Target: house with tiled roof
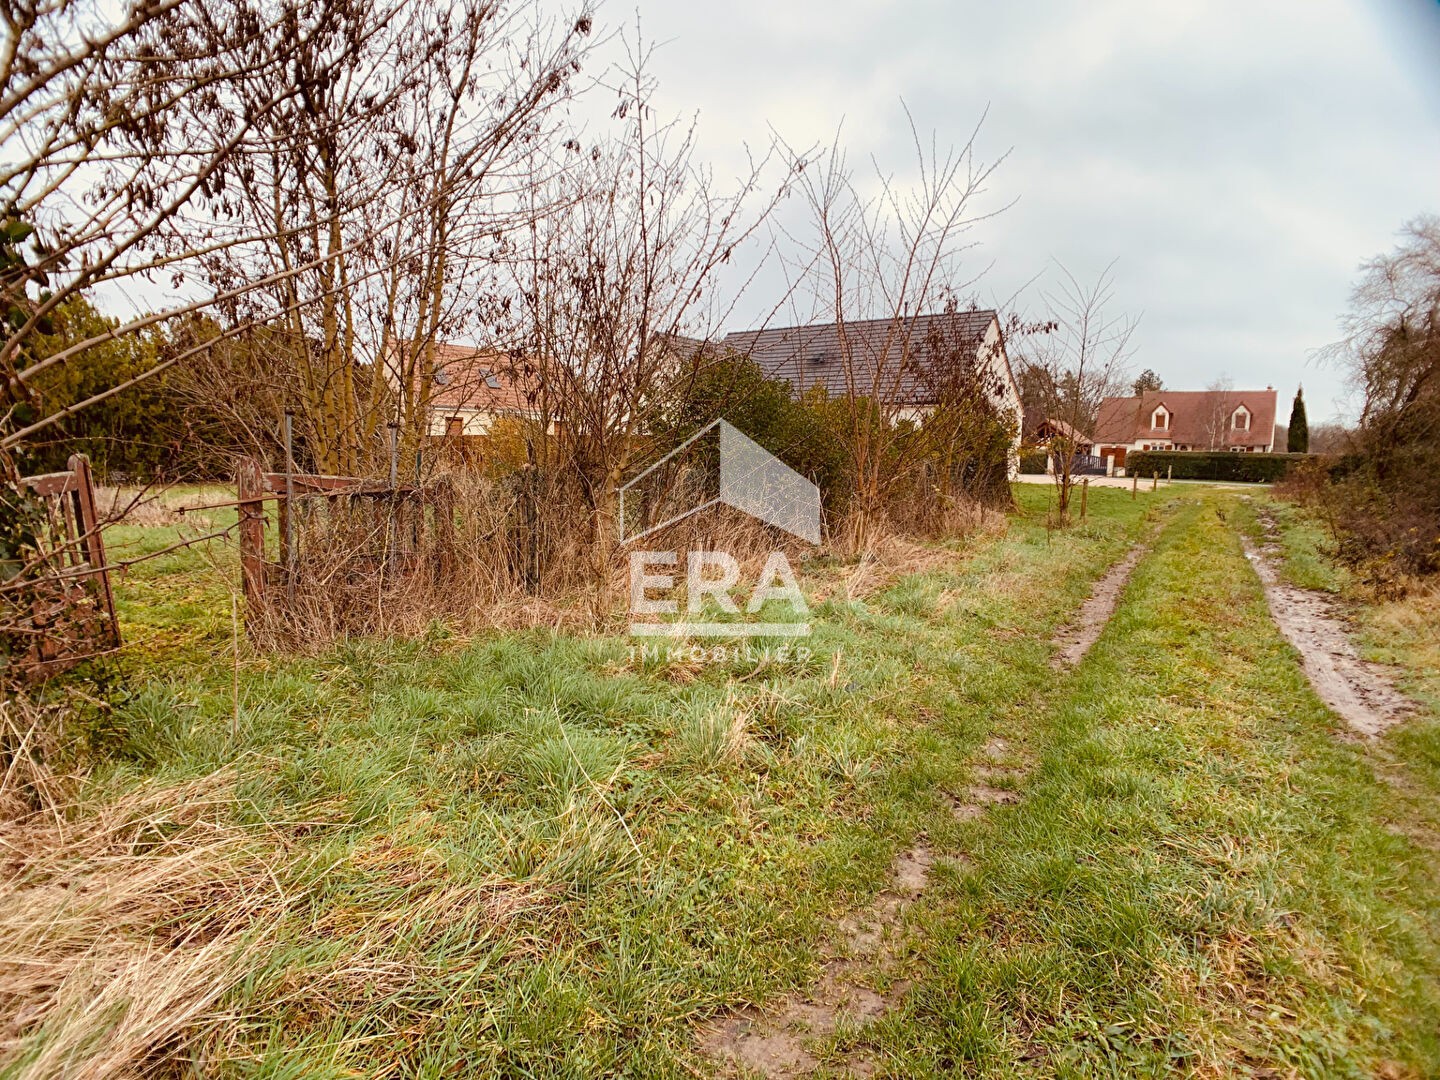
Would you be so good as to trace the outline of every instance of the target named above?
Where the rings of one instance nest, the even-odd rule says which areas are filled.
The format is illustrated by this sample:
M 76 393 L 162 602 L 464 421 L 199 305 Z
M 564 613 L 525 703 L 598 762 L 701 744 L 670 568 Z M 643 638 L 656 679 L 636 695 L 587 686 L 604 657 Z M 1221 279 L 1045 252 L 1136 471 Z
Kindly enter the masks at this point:
M 499 418 L 539 421 L 548 406 L 551 433 L 560 428 L 563 387 L 551 386 L 547 401 L 540 365 L 517 358 L 515 354 L 492 348 L 437 342 L 432 347 L 433 362 L 426 399 L 428 435 L 452 438 L 486 436 Z M 675 334 L 656 336 L 677 364 L 689 359 L 706 346 L 705 342 Z M 399 379 L 395 363 L 387 363 L 386 376 L 393 386 Z
M 1009 362 L 998 315 L 991 309 L 819 324 L 729 333 L 720 344 L 726 349 L 750 358 L 769 377 L 788 381 L 798 397 L 820 388 L 828 397 L 864 397 L 886 402 L 899 418 L 920 419 L 938 403 L 953 375 L 976 369 L 987 376 L 982 382 L 994 404 L 1015 422 L 1018 449 L 1021 404 L 1018 385 Z
M 702 350 L 713 348 L 750 357 L 769 377 L 788 380 L 799 397 L 819 387 L 830 397 L 859 396 L 886 401 L 896 419 L 920 419 L 938 403 L 955 376 L 978 369 L 985 377 L 981 382 L 998 408 L 1016 422 L 1015 446 L 1018 450 L 1020 405 L 1018 386 L 1009 363 L 997 314 L 993 311 L 966 311 L 888 320 L 866 320 L 730 333 L 715 345 L 674 334 L 662 335 L 677 364 L 691 362 Z M 505 417 L 540 420 L 543 384 L 533 365 L 518 364 L 511 354 L 496 349 L 436 342 L 426 403 L 428 435 L 452 440 L 488 435 L 496 421 Z M 552 430 L 557 430 L 565 418 L 552 413 Z M 399 377 L 389 364 L 386 373 L 393 385 Z
M 491 349 L 437 342 L 434 347 L 434 365 L 428 402 L 428 434 L 437 437 L 480 436 L 488 433 L 496 420 L 502 417 L 538 419 L 540 414 L 536 381 L 519 373 L 508 355 Z
M 1077 453 L 1089 455 L 1093 444 L 1091 437 L 1064 420 L 1054 417 L 1046 416 L 1033 425 L 1033 428 L 1026 432 L 1025 439 L 1032 445 L 1040 447 L 1049 447 L 1057 440 L 1063 440 L 1071 444 Z
M 1260 390 L 1153 391 L 1132 397 L 1106 397 L 1100 405 L 1094 435 L 1095 453 L 1113 469 L 1123 469 L 1129 453 L 1152 450 L 1259 452 L 1273 452 L 1277 396 L 1273 386 Z

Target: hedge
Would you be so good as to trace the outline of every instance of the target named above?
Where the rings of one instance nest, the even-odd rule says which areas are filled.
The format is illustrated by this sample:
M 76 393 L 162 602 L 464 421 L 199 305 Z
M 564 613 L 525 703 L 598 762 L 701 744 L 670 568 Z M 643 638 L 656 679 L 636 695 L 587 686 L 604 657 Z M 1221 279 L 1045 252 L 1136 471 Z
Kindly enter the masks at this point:
M 1019 456 L 1019 473 L 1029 475 L 1046 474 L 1047 454 L 1043 451 L 1034 451 L 1022 450 Z
M 1222 452 L 1145 451 L 1128 454 L 1126 464 L 1127 474 L 1147 478 L 1153 475 L 1178 479 L 1270 483 L 1282 479 L 1293 464 L 1311 457 L 1307 454 Z

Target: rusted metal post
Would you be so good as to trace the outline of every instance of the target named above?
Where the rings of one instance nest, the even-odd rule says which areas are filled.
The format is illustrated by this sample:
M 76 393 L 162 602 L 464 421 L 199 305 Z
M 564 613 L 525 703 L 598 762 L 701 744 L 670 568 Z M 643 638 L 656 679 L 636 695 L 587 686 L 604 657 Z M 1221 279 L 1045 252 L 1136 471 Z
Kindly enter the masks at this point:
M 397 496 L 399 455 L 398 424 L 391 421 L 388 425 L 389 437 L 389 490 L 387 498 L 386 548 L 383 572 L 387 572 L 393 568 L 395 557 L 395 547 L 399 533 L 397 526 Z
M 242 587 L 247 607 L 247 629 L 253 629 L 255 622 L 263 612 L 265 601 L 264 536 L 265 525 L 263 503 L 262 472 L 260 463 L 251 457 L 240 460 L 236 479 L 242 577 Z
M 115 609 L 113 592 L 108 571 L 104 544 L 94 498 L 93 477 L 88 457 L 82 454 L 70 455 L 67 464 L 77 480 L 75 494 L 79 534 L 83 539 L 85 557 L 90 569 L 87 579 L 95 583 L 109 628 L 111 642 L 116 648 L 121 644 L 119 624 Z
M 283 555 L 287 604 L 293 609 L 295 589 L 296 559 L 294 498 L 293 411 L 286 409 L 284 417 L 285 485 L 285 497 L 281 507 L 281 523 L 284 548 Z
M 447 580 L 453 570 L 455 527 L 454 515 L 455 509 L 454 489 L 448 477 L 442 475 L 433 485 L 433 505 L 435 540 L 438 555 L 437 569 L 440 580 Z

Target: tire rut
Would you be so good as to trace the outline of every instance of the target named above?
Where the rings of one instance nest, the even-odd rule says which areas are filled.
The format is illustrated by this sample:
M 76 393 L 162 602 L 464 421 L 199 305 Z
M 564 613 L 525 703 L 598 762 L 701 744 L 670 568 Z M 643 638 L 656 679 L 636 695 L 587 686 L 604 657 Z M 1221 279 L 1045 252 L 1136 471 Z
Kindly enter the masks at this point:
M 1061 670 L 1076 667 L 1100 636 L 1119 603 L 1119 599 L 1135 568 L 1149 547 L 1148 543 L 1139 543 L 1132 547 L 1096 584 L 1090 596 L 1081 607 L 1075 619 L 1060 629 L 1051 640 L 1057 651 L 1052 659 L 1052 667 Z
M 1269 542 L 1258 548 L 1247 538 L 1242 537 L 1245 553 L 1260 578 L 1271 615 L 1285 638 L 1300 654 L 1304 671 L 1319 698 L 1357 734 L 1374 738 L 1410 715 L 1416 707 L 1396 689 L 1382 666 L 1362 660 L 1354 645 L 1339 609 L 1326 595 L 1282 582 L 1277 565 L 1278 546 Z M 1273 533 L 1274 521 L 1262 516 L 1267 533 Z

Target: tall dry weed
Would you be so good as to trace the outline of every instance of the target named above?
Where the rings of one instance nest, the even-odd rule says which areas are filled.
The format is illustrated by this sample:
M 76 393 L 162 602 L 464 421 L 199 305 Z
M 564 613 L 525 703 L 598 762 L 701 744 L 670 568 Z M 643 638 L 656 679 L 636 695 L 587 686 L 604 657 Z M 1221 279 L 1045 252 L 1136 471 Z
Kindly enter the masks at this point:
M 75 784 L 58 776 L 40 785 L 32 774 L 23 800 L 6 784 L 6 815 L 0 819 L 0 1074 L 15 1078 L 151 1076 L 188 1041 L 226 1020 L 219 1003 L 270 941 L 287 904 L 255 833 L 225 823 L 233 777 L 220 773 L 183 784 L 148 784 L 103 802 L 62 801 Z M 37 758 L 30 770 L 45 768 Z

